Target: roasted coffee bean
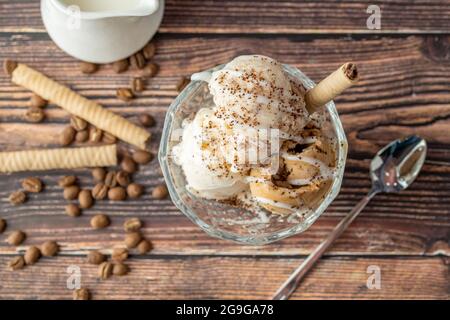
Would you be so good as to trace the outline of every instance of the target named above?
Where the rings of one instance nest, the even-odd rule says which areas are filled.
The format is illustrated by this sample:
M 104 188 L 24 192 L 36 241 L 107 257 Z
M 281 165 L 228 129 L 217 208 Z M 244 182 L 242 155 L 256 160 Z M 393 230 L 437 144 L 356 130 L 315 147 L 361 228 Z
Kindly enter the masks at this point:
M 12 76 L 13 71 L 15 70 L 18 65 L 17 62 L 9 59 L 5 59 L 3 63 L 3 69 L 6 75 L 11 76 Z
M 37 262 L 39 259 L 41 255 L 40 249 L 35 246 L 29 246 L 24 255 L 24 260 L 26 264 L 27 265 L 31 265 Z
M 138 52 L 129 58 L 131 66 L 138 69 L 143 69 L 146 63 L 146 61 L 144 55 L 140 52 Z
M 72 217 L 76 217 L 81 215 L 81 211 L 78 205 L 74 204 L 68 204 L 65 208 L 66 214 Z
M 124 60 L 120 60 L 113 63 L 113 70 L 117 73 L 121 73 L 127 71 L 129 64 L 128 59 L 122 59 Z
M 145 240 L 141 240 L 137 247 L 138 252 L 141 254 L 145 254 L 151 251 L 153 247 L 150 241 L 143 239 Z
M 43 256 L 47 257 L 51 257 L 56 255 L 58 253 L 59 249 L 59 248 L 58 244 L 54 241 L 47 241 L 43 243 L 40 249 Z
M 163 199 L 167 197 L 168 193 L 168 191 L 166 185 L 159 185 L 153 189 L 152 194 L 153 198 L 158 199 Z
M 99 182 L 103 182 L 105 179 L 106 174 L 106 170 L 104 168 L 98 167 L 93 169 L 92 169 L 91 173 L 94 180 L 94 181 Z
M 127 219 L 124 223 L 123 227 L 125 232 L 135 232 L 139 231 L 142 227 L 142 223 L 140 219 L 136 218 L 130 218 L 132 219 Z
M 142 54 L 144 55 L 145 59 L 149 60 L 153 58 L 155 54 L 156 50 L 156 44 L 155 46 L 154 42 L 149 42 L 142 50 Z
M 69 186 L 64 188 L 63 195 L 64 199 L 67 200 L 74 200 L 78 197 L 80 192 L 80 188 L 76 185 L 71 185 Z
M 98 69 L 98 65 L 93 63 L 85 62 L 81 62 L 80 65 L 80 69 L 82 73 L 86 74 L 90 74 L 95 73 Z
M 133 152 L 132 158 L 136 163 L 141 164 L 146 164 L 150 162 L 153 158 L 153 155 L 149 152 L 141 150 L 140 150 Z
M 2 234 L 5 230 L 7 226 L 7 224 L 6 220 L 0 218 L 0 234 Z
M 117 142 L 117 138 L 111 134 L 106 132 L 103 132 L 102 141 L 103 143 L 108 144 L 115 144 Z
M 45 117 L 45 114 L 43 110 L 39 108 L 31 107 L 29 108 L 28 108 L 25 114 L 25 117 L 28 122 L 35 123 L 39 123 L 43 121 Z
M 71 144 L 74 140 L 76 132 L 75 129 L 70 126 L 67 126 L 62 132 L 60 135 L 59 140 L 60 138 L 60 144 L 63 146 L 67 146 Z
M 94 251 L 90 251 L 87 257 L 88 263 L 96 265 L 98 265 L 105 261 L 106 260 L 106 256 L 100 252 L 95 250 Z
M 73 300 L 89 300 L 90 298 L 90 292 L 85 288 L 81 288 L 73 291 Z
M 77 179 L 75 176 L 65 176 L 61 178 L 60 178 L 58 182 L 58 185 L 61 187 L 66 187 L 74 185 Z
M 119 185 L 123 187 L 127 187 L 130 183 L 130 178 L 128 173 L 124 171 L 120 170 L 116 175 L 116 180 Z
M 17 246 L 23 243 L 26 237 L 26 234 L 23 232 L 19 230 L 15 230 L 8 236 L 7 240 L 6 240 L 8 244 L 15 246 Z
M 39 179 L 35 177 L 31 177 L 24 179 L 22 182 L 22 186 L 25 191 L 33 193 L 38 193 L 42 191 L 43 185 L 40 179 Z
M 128 173 L 135 173 L 137 170 L 137 165 L 131 157 L 127 156 L 125 156 L 122 161 L 121 164 L 121 166 L 122 170 Z
M 96 184 L 92 190 L 92 195 L 95 200 L 101 200 L 105 199 L 108 193 L 108 189 L 109 189 L 104 183 L 100 182 L 101 183 Z
M 75 141 L 79 143 L 82 143 L 88 141 L 89 137 L 89 131 L 87 130 L 81 130 L 83 131 L 78 131 L 75 136 Z
M 190 82 L 190 80 L 188 78 L 184 77 L 180 79 L 177 83 L 176 88 L 177 92 L 179 92 L 183 91 L 183 90 Z
M 131 82 L 131 87 L 133 92 L 141 92 L 145 90 L 145 83 L 143 79 L 141 78 L 133 78 Z
M 11 193 L 8 199 L 9 199 L 9 202 L 14 205 L 19 205 L 25 202 L 26 200 L 26 194 L 22 191 L 17 191 L 12 193 Z
M 119 88 L 116 90 L 116 94 L 117 98 L 123 101 L 127 102 L 133 99 L 134 98 L 134 94 L 133 94 L 132 90 L 131 90 L 127 88 Z
M 21 269 L 25 266 L 25 261 L 23 257 L 22 256 L 18 256 L 13 258 L 8 262 L 8 268 L 13 271 Z
M 102 138 L 103 132 L 102 130 L 97 128 L 93 126 L 92 125 L 89 129 L 89 141 L 95 143 L 96 143 L 100 142 Z
M 116 187 L 109 189 L 108 194 L 108 196 L 109 200 L 116 201 L 122 201 L 126 199 L 126 192 L 124 188 L 119 186 L 120 187 Z
M 142 75 L 145 77 L 153 77 L 158 73 L 159 69 L 159 65 L 158 65 L 155 63 L 151 63 L 147 65 L 142 69 Z
M 155 122 L 154 117 L 148 114 L 142 114 L 140 115 L 139 116 L 139 122 L 145 127 L 150 127 L 154 126 Z
M 114 248 L 111 256 L 112 260 L 119 262 L 121 262 L 125 261 L 128 257 L 128 250 L 125 248 Z
M 110 225 L 110 221 L 109 217 L 104 214 L 98 214 L 93 217 L 90 222 L 92 228 L 96 229 L 100 229 L 105 228 Z
M 78 197 L 79 205 L 81 209 L 86 209 L 91 208 L 93 204 L 93 200 L 91 191 L 92 190 L 84 189 L 80 191 Z
M 113 275 L 119 276 L 123 276 L 129 273 L 129 267 L 126 265 L 122 263 L 115 263 L 113 267 L 113 272 L 112 270 Z
M 76 116 L 72 116 L 70 120 L 70 123 L 73 128 L 77 131 L 81 131 L 86 129 L 88 125 L 87 121 Z
M 49 102 L 38 95 L 34 93 L 33 93 L 31 97 L 30 96 L 29 106 L 33 108 L 41 108 L 45 107 L 48 103 Z
M 140 197 L 143 193 L 144 189 L 142 185 L 136 183 L 132 183 L 128 185 L 127 189 L 127 193 L 128 197 L 132 199 L 136 199 Z
M 102 279 L 108 279 L 112 274 L 113 268 L 113 264 L 105 261 L 99 265 L 98 272 L 98 276 Z
M 116 186 L 117 185 L 116 176 L 116 172 L 114 171 L 110 171 L 106 174 L 105 179 L 105 181 L 104 182 L 107 187 L 112 188 Z
M 127 248 L 134 248 L 139 244 L 142 239 L 142 235 L 138 232 L 134 232 L 126 234 L 124 241 L 125 244 Z

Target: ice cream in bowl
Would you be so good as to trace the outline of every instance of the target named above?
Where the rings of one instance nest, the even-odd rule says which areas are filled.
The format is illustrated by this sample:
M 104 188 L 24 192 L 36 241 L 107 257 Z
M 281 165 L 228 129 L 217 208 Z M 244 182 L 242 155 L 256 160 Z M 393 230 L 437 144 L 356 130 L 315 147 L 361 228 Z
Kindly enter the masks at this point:
M 304 231 L 322 214 L 339 192 L 344 170 L 347 148 L 347 142 L 334 104 L 332 99 L 357 81 L 358 73 L 355 64 L 346 63 L 316 86 L 313 82 L 297 69 L 268 57 L 259 55 L 238 56 L 228 63 L 209 70 L 193 74 L 190 83 L 170 106 L 166 117 L 159 155 L 160 164 L 172 199 L 176 206 L 195 223 L 212 236 L 248 244 L 266 244 Z

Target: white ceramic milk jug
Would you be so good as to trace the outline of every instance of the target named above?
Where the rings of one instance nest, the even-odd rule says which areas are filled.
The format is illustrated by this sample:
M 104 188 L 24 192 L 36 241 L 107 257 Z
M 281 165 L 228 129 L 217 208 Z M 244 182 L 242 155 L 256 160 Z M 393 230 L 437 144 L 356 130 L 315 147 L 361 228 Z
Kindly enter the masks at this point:
M 164 0 L 41 0 L 41 12 L 44 24 L 52 40 L 63 50 L 74 57 L 84 61 L 96 63 L 110 63 L 128 57 L 141 49 L 155 34 L 162 20 L 164 8 Z

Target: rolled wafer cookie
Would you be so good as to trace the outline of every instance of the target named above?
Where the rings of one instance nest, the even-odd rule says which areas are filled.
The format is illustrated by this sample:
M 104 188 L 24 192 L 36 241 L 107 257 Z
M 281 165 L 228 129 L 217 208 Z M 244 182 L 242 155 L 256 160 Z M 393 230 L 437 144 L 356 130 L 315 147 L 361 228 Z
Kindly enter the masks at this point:
M 56 169 L 70 169 L 92 167 L 105 167 L 117 165 L 117 149 L 115 144 L 113 145 L 74 148 L 66 148 L 48 149 L 0 152 L 0 172 L 4 173 L 8 173 L 26 171 L 38 171 Z
M 146 149 L 146 144 L 151 135 L 144 129 L 137 126 L 126 119 L 104 108 L 100 105 L 76 93 L 70 89 L 45 76 L 41 73 L 23 64 L 18 64 L 12 73 L 12 81 L 16 84 L 24 87 L 32 91 L 43 98 L 56 104 L 70 113 L 83 119 L 100 129 L 109 133 L 123 141 L 142 149 Z

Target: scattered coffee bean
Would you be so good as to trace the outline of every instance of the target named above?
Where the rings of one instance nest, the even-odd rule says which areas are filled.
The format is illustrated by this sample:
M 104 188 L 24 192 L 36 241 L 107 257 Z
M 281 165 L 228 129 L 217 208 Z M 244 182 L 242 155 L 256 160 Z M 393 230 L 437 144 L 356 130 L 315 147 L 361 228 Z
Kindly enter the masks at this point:
M 88 141 L 89 137 L 89 131 L 87 130 L 81 130 L 83 131 L 78 131 L 75 136 L 75 141 L 79 143 L 82 143 Z
M 102 130 L 93 126 L 92 125 L 89 129 L 89 141 L 95 143 L 96 143 L 100 142 L 102 138 L 103 132 Z
M 132 156 L 132 158 L 136 163 L 141 164 L 146 164 L 150 162 L 153 158 L 153 155 L 149 152 L 141 150 L 137 150 L 139 151 L 134 152 Z
M 103 182 L 105 179 L 106 174 L 106 170 L 103 168 L 100 167 L 92 169 L 91 174 L 92 172 L 92 176 L 94 180 L 94 181 L 99 182 Z
M 43 121 L 45 117 L 45 114 L 43 110 L 39 108 L 31 107 L 29 108 L 28 108 L 25 114 L 25 117 L 28 122 L 35 123 L 39 123 Z
M 167 197 L 168 193 L 168 191 L 166 185 L 159 185 L 153 189 L 152 194 L 153 198 L 158 199 L 163 199 Z
M 131 232 L 135 232 L 139 231 L 142 227 L 142 223 L 140 219 L 136 218 L 130 218 L 132 219 L 127 219 L 124 223 L 123 228 L 124 226 L 124 231 L 128 233 Z
M 142 114 L 140 115 L 139 116 L 139 122 L 145 127 L 150 127 L 154 126 L 155 122 L 154 117 L 148 114 Z
M 153 247 L 150 241 L 143 239 L 145 240 L 140 241 L 140 242 L 137 247 L 138 252 L 141 254 L 145 254 L 152 250 Z
M 98 65 L 93 63 L 85 62 L 84 61 L 80 63 L 80 69 L 82 73 L 89 74 L 95 73 L 98 69 Z
M 26 264 L 27 265 L 31 265 L 37 262 L 39 259 L 41 255 L 40 249 L 35 246 L 29 246 L 24 255 L 24 260 Z
M 98 265 L 105 261 L 107 257 L 105 255 L 98 251 L 94 250 L 95 251 L 90 251 L 87 257 L 88 263 L 96 265 Z
M 18 205 L 23 204 L 26 200 L 26 194 L 22 191 L 17 191 L 12 193 L 11 193 L 8 199 L 9 199 L 9 202 L 13 205 Z
M 23 257 L 22 256 L 18 256 L 13 258 L 8 262 L 8 265 L 9 269 L 14 271 L 17 270 L 22 269 L 25 265 L 25 261 Z
M 149 60 L 153 58 L 155 54 L 156 50 L 156 44 L 155 46 L 154 42 L 149 42 L 142 50 L 142 54 L 144 55 L 145 59 Z
M 177 92 L 179 92 L 183 91 L 183 90 L 190 82 L 190 80 L 188 78 L 184 77 L 180 79 L 177 84 L 176 87 Z
M 89 300 L 90 298 L 90 292 L 85 288 L 81 288 L 73 291 L 73 300 Z
M 133 94 L 132 90 L 131 90 L 127 88 L 119 88 L 116 90 L 116 94 L 117 98 L 123 101 L 127 102 L 133 99 L 134 98 L 134 94 Z
M 116 201 L 122 201 L 126 199 L 126 194 L 127 196 L 125 189 L 122 187 L 118 186 L 110 189 L 109 188 L 108 195 L 109 200 Z
M 132 183 L 128 185 L 127 189 L 127 193 L 128 197 L 132 199 L 136 199 L 140 197 L 143 193 L 144 189 L 142 185 L 136 183 Z
M 120 60 L 113 63 L 113 70 L 117 73 L 121 73 L 127 71 L 129 64 L 128 59 L 122 59 L 124 60 Z
M 13 71 L 15 70 L 18 65 L 17 62 L 9 59 L 5 59 L 3 63 L 3 69 L 6 75 L 12 76 Z
M 66 214 L 72 217 L 77 217 L 81 215 L 81 211 L 78 205 L 74 204 L 68 204 L 65 208 Z
M 98 274 L 101 279 L 108 279 L 112 274 L 113 268 L 113 264 L 105 261 L 99 265 L 98 272 Z
M 6 240 L 8 244 L 15 246 L 22 244 L 26 237 L 26 234 L 23 232 L 19 230 L 15 230 L 8 236 L 7 240 Z
M 116 180 L 119 185 L 123 187 L 127 187 L 130 183 L 130 178 L 128 173 L 124 171 L 120 170 L 116 175 Z
M 0 234 L 2 234 L 5 230 L 7 226 L 7 224 L 6 220 L 2 219 L 0 219 Z
M 66 187 L 74 185 L 77 179 L 75 176 L 65 176 L 61 178 L 60 178 L 58 182 L 58 185 L 61 187 Z
M 128 257 L 128 250 L 125 248 L 114 248 L 111 256 L 112 260 L 119 262 L 121 262 L 125 261 Z
M 54 241 L 47 241 L 43 243 L 40 249 L 43 256 L 47 257 L 51 257 L 55 256 L 58 252 L 59 251 L 59 247 L 57 243 Z
M 142 235 L 138 232 L 134 232 L 126 234 L 124 241 L 125 244 L 127 248 L 134 248 L 139 244 L 142 239 Z
M 48 103 L 49 102 L 38 95 L 34 93 L 33 93 L 30 99 L 29 103 L 30 107 L 35 108 L 41 108 L 45 107 Z
M 141 52 L 137 52 L 137 53 L 130 57 L 130 63 L 132 67 L 139 69 L 143 69 L 146 63 L 146 61 L 144 56 Z
M 81 209 L 88 209 L 92 207 L 93 203 L 93 199 L 91 191 L 92 190 L 84 189 L 82 190 L 81 190 L 78 196 L 79 205 Z
M 74 200 L 78 197 L 80 192 L 80 188 L 76 185 L 70 185 L 72 186 L 65 187 L 63 192 L 63 196 L 65 200 Z
M 141 92 L 145 90 L 145 84 L 143 79 L 141 78 L 133 78 L 131 82 L 131 87 L 133 92 Z
M 33 193 L 38 193 L 42 191 L 43 185 L 40 179 L 39 179 L 35 177 L 31 177 L 24 179 L 22 182 L 22 186 L 25 191 Z
M 103 132 L 102 141 L 103 143 L 108 144 L 115 144 L 117 142 L 117 138 L 111 134 L 106 132 Z
M 62 132 L 60 135 L 60 144 L 63 146 L 67 146 L 71 144 L 74 140 L 76 132 L 75 129 L 70 126 L 67 126 Z
M 75 116 L 72 116 L 70 120 L 70 123 L 73 128 L 77 131 L 81 131 L 86 129 L 88 125 L 87 121 L 85 121 L 85 120 Z
M 145 77 L 153 77 L 157 74 L 159 70 L 159 66 L 155 63 L 151 63 L 144 67 L 141 74 Z
M 101 183 L 96 184 L 92 190 L 92 197 L 96 200 L 101 200 L 105 199 L 108 193 L 108 189 L 109 189 L 105 184 L 100 182 Z
M 129 270 L 128 266 L 122 263 L 115 263 L 113 267 L 113 272 L 112 270 L 113 275 L 119 276 L 123 276 L 127 274 L 128 274 Z
M 137 165 L 131 157 L 127 156 L 125 156 L 122 161 L 121 164 L 121 166 L 122 170 L 128 173 L 135 173 L 137 170 Z
M 105 185 L 110 188 L 112 188 L 116 186 L 117 185 L 116 176 L 116 172 L 114 171 L 110 171 L 106 174 L 105 181 Z
M 96 229 L 100 229 L 105 228 L 110 225 L 110 221 L 109 217 L 104 214 L 98 214 L 93 217 L 90 222 L 92 228 Z

